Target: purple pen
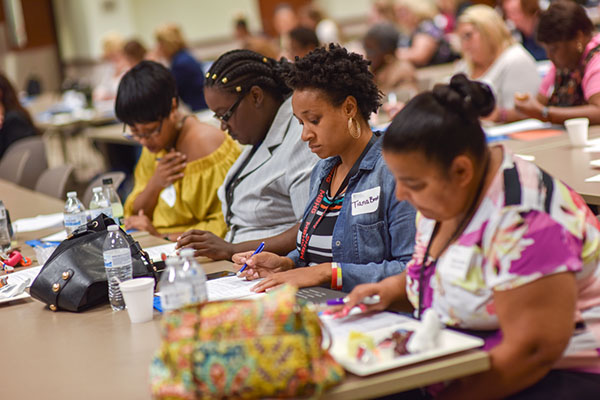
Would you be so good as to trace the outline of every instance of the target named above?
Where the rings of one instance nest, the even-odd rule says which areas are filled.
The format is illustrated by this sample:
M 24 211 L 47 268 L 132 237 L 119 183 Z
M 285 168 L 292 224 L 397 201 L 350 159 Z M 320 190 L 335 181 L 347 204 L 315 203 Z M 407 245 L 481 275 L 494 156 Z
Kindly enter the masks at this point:
M 368 296 L 362 299 L 361 303 L 367 305 L 372 305 L 376 304 L 380 302 L 380 296 L 378 295 L 374 295 L 372 296 Z M 348 302 L 347 297 L 342 297 L 344 298 L 339 298 L 328 300 L 327 301 L 327 306 L 343 305 L 347 303 Z
M 335 298 L 337 299 L 333 299 L 327 300 L 326 304 L 329 306 L 341 305 L 345 304 L 344 298 Z

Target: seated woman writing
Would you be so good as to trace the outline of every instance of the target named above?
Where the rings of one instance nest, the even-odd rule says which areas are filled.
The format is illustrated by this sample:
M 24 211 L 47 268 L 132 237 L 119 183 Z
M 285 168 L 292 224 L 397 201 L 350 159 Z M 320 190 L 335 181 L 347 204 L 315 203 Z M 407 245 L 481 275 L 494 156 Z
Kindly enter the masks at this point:
M 349 296 L 347 307 L 353 307 L 366 296 L 379 294 L 381 302 L 367 309 L 383 310 L 393 303 L 420 316 L 426 308 L 434 310 L 446 325 L 468 331 L 478 331 L 485 339 L 492 366 L 488 371 L 452 382 L 439 395 L 438 399 L 497 398 L 524 399 L 535 398 L 590 399 L 600 393 L 600 319 L 600 224 L 578 194 L 534 165 L 514 156 L 501 145 L 488 147 L 478 118 L 494 110 L 494 98 L 488 86 L 457 75 L 446 85 L 441 85 L 414 98 L 395 118 L 384 136 L 383 156 L 396 180 L 396 193 L 399 200 L 408 200 L 419 212 L 415 252 L 405 272 L 376 283 L 357 286 Z
M 238 145 L 222 131 L 200 122 L 193 116 L 183 116 L 178 110 L 178 98 L 175 80 L 165 67 L 152 61 L 143 61 L 124 75 L 119 85 L 115 108 L 116 116 L 123 122 L 126 136 L 138 142 L 144 146 L 134 174 L 135 184 L 124 205 L 125 224 L 128 229 L 137 229 L 174 240 L 186 230 L 194 228 L 208 230 L 221 237 L 226 233 L 226 227 L 216 190 L 222 183 L 229 169 L 240 153 Z
M 292 101 L 294 114 L 303 126 L 302 138 L 311 150 L 321 158 L 311 176 L 310 200 L 307 204 L 297 235 L 296 249 L 286 257 L 266 252 L 251 256 L 251 252 L 234 255 L 234 261 L 239 267 L 247 261 L 248 267 L 244 273 L 250 279 L 265 277 L 253 290 L 261 291 L 286 282 L 301 287 L 331 284 L 331 288 L 349 291 L 358 283 L 374 282 L 403 271 L 411 255 L 414 242 L 415 211 L 407 202 L 395 200 L 395 181 L 381 158 L 382 136 L 369 130 L 368 117 L 379 108 L 381 95 L 368 68 L 368 60 L 337 45 L 331 45 L 327 48 L 316 49 L 294 64 L 288 78 L 288 83 L 294 90 Z
M 593 24 L 582 7 L 575 2 L 561 0 L 551 3 L 548 9 L 541 13 L 537 29 L 537 40 L 543 45 L 552 64 L 551 68 L 543 79 L 536 98 L 526 95 L 515 95 L 515 109 L 529 117 L 560 124 L 569 118 L 588 117 L 591 124 L 600 124 L 600 34 L 595 33 Z
M 229 230 L 224 240 L 218 236 L 201 229 L 195 229 L 185 232 L 178 240 L 178 248 L 189 247 L 196 249 L 196 255 L 206 256 L 216 260 L 231 259 L 233 253 L 255 249 L 262 240 L 267 250 L 280 254 L 286 254 L 293 249 L 299 221 L 308 198 L 310 173 L 317 159 L 301 140 L 301 127 L 293 117 L 290 94 L 291 90 L 284 81 L 284 74 L 289 65 L 286 61 L 279 62 L 249 50 L 233 50 L 222 55 L 214 62 L 206 76 L 205 97 L 209 107 L 221 123 L 221 128 L 246 147 L 237 161 L 232 167 L 218 193 Z

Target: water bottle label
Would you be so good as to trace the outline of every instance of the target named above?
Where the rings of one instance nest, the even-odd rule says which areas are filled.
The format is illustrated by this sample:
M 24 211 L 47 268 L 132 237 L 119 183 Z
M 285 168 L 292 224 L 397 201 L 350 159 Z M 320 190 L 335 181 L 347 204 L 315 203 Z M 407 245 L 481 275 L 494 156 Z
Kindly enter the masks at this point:
M 6 211 L 4 207 L 3 207 L 1 208 L 0 209 L 0 219 L 5 219 L 6 217 Z
M 64 214 L 64 223 L 65 227 L 70 228 L 76 228 L 86 223 L 86 217 L 84 213 L 77 213 L 75 214 Z
M 172 286 L 170 287 L 161 289 L 160 293 L 161 295 L 161 305 L 164 311 L 168 311 L 177 309 L 181 307 L 182 303 L 181 298 L 181 294 L 177 286 Z
M 106 208 L 102 208 L 94 209 L 90 210 L 91 219 L 95 219 L 97 217 L 102 213 L 103 213 L 112 219 L 113 215 L 111 206 Z
M 128 266 L 132 264 L 131 258 L 131 254 L 129 249 L 115 249 L 113 250 L 105 251 L 103 255 L 105 268 L 118 267 Z

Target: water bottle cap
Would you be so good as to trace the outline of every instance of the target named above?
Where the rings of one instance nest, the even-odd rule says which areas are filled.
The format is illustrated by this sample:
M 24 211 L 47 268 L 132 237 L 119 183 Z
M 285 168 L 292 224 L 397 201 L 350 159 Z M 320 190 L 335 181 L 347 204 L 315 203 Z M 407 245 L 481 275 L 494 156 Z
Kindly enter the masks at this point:
M 112 178 L 106 178 L 102 180 L 102 184 L 104 185 L 108 185 L 113 183 Z
M 118 229 L 118 225 L 109 225 L 107 228 L 108 231 L 110 232 L 117 231 Z
M 195 250 L 191 248 L 184 248 L 179 251 L 179 254 L 183 257 L 187 258 L 190 257 L 194 257 Z
M 103 191 L 102 187 L 94 187 L 93 189 L 93 193 L 103 192 L 101 191 Z
M 77 196 L 77 192 L 75 191 L 71 191 L 67 193 L 67 197 L 75 197 Z

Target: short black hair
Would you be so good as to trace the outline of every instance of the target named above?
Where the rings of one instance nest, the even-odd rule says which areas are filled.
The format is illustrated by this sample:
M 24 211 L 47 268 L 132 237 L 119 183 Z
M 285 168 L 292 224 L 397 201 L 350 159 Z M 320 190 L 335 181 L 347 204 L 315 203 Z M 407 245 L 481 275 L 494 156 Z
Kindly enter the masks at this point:
M 314 48 L 319 47 L 320 43 L 316 33 L 314 30 L 304 27 L 300 26 L 295 28 L 289 32 L 290 39 L 295 41 L 299 43 L 303 48 Z
M 259 86 L 265 91 L 271 93 L 276 99 L 284 99 L 291 93 L 291 89 L 287 85 L 285 81 L 285 77 L 289 69 L 289 64 L 286 60 L 282 59 L 278 61 L 253 51 L 237 49 L 227 52 L 220 56 L 211 66 L 206 75 L 205 87 L 216 87 L 222 90 L 233 93 L 245 93 L 253 86 Z
M 480 162 L 484 157 L 487 150 L 486 138 L 478 118 L 487 115 L 493 111 L 495 104 L 494 96 L 488 85 L 480 82 L 468 80 L 464 74 L 458 74 L 452 77 L 449 85 L 436 85 L 432 91 L 424 92 L 414 97 L 394 118 L 384 135 L 383 148 L 388 151 L 399 153 L 414 151 L 420 151 L 430 160 L 437 162 L 444 168 L 448 168 L 458 155 L 468 153 Z
M 287 80 L 288 85 L 294 89 L 318 89 L 323 91 L 329 98 L 334 106 L 340 106 L 348 96 L 353 96 L 356 100 L 361 114 L 367 122 L 371 113 L 376 112 L 380 105 L 382 95 L 373 80 L 373 75 L 368 69 L 370 62 L 358 54 L 349 52 L 344 48 L 336 44 L 330 44 L 327 48 L 323 47 L 315 49 L 304 57 L 292 64 Z
M 369 29 L 364 38 L 365 42 L 368 39 L 373 39 L 377 43 L 380 50 L 385 54 L 393 53 L 396 50 L 398 42 L 400 38 L 400 33 L 393 24 L 389 23 L 379 23 L 374 25 Z
M 115 112 L 118 119 L 129 126 L 138 123 L 146 123 L 158 121 L 168 117 L 172 109 L 172 100 L 178 98 L 178 94 L 175 80 L 169 70 L 161 64 L 151 61 L 142 61 L 124 75 L 119 84 L 115 105 Z
M 566 41 L 574 39 L 579 31 L 583 32 L 587 36 L 594 30 L 594 26 L 583 7 L 573 1 L 565 0 L 559 0 L 552 3 L 545 11 L 541 12 L 536 31 L 536 38 L 538 42 L 545 43 L 553 43 L 561 41 Z

